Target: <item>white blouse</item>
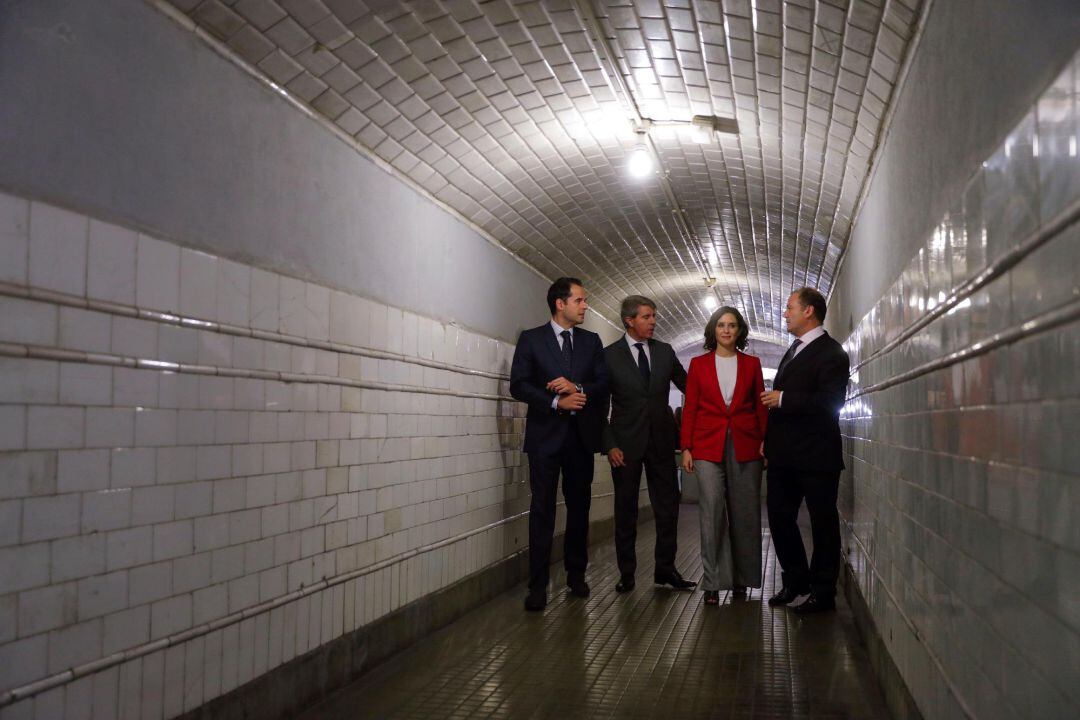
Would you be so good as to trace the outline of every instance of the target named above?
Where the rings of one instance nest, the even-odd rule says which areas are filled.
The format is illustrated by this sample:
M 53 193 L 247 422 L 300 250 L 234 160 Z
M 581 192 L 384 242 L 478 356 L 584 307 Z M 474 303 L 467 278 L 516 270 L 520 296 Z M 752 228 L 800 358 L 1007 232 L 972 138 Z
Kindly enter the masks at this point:
M 737 378 L 737 355 L 729 357 L 722 357 L 714 352 L 717 375 L 723 399 L 726 404 L 730 405 L 732 400 Z

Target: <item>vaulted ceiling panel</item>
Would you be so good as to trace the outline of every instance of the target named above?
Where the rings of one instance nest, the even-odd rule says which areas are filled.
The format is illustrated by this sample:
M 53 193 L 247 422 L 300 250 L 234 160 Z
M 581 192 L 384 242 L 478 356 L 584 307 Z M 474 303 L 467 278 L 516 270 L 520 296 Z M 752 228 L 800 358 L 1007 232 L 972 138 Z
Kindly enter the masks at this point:
M 759 340 L 784 342 L 781 309 L 790 290 L 807 283 L 829 291 L 917 17 L 921 0 L 532 0 L 169 0 L 180 10 L 266 77 L 547 276 L 576 275 L 586 280 L 596 309 L 616 322 L 620 299 L 630 292 L 651 295 L 661 304 L 661 333 L 681 346 L 696 343 L 711 307 L 720 301 L 742 307 Z M 656 162 L 653 171 L 638 179 L 627 174 L 628 157 L 641 143 Z

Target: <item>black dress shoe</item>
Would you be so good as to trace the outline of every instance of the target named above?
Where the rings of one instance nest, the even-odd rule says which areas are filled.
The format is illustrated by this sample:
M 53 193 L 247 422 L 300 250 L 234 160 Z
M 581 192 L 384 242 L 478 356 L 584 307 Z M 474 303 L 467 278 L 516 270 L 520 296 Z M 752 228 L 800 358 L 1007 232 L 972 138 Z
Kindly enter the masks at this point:
M 525 611 L 542 611 L 546 607 L 547 601 L 547 595 L 546 590 L 540 589 L 538 590 L 530 590 L 525 599 L 524 604 Z
M 570 594 L 582 598 L 588 598 L 590 594 L 590 587 L 584 579 L 576 578 L 572 580 L 568 580 L 567 585 Z
M 767 603 L 771 606 L 786 605 L 792 602 L 803 593 L 801 593 L 786 587 L 782 587 L 782 589 L 770 598 Z
M 704 604 L 711 606 L 718 606 L 720 601 L 719 600 L 719 591 L 710 591 L 706 590 L 704 593 Z
M 747 592 L 747 587 L 740 585 L 734 585 L 733 588 L 732 593 L 737 596 L 746 596 Z
M 668 585 L 675 589 L 682 590 L 694 589 L 697 585 L 697 582 L 685 580 L 678 571 L 672 571 L 662 575 L 659 574 L 654 576 L 654 582 L 659 585 Z
M 632 576 L 623 576 L 615 587 L 617 593 L 624 593 L 631 592 L 635 587 L 635 578 Z
M 792 608 L 793 612 L 802 615 L 835 610 L 835 599 L 831 597 L 826 597 L 812 595 L 802 603 Z

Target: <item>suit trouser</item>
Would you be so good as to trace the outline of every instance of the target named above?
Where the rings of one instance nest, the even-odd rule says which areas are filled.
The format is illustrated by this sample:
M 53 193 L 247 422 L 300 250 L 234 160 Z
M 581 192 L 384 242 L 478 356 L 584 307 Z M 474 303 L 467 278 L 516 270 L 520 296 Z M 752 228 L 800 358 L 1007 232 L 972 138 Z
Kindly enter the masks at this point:
M 767 507 L 770 530 L 776 554 L 781 566 L 783 586 L 798 592 L 809 592 L 824 597 L 834 597 L 840 568 L 841 548 L 837 503 L 839 471 L 819 473 L 769 466 L 767 481 Z M 805 498 L 811 521 L 813 544 L 812 558 L 808 566 L 805 549 L 797 523 L 798 511 Z
M 642 458 L 637 460 L 627 460 L 623 467 L 612 467 L 614 490 L 615 542 L 618 567 L 622 576 L 633 576 L 636 570 L 636 554 L 635 550 L 640 480 L 644 468 L 650 502 L 653 509 L 656 529 L 655 562 L 655 574 L 662 576 L 675 570 L 675 557 L 677 549 L 678 518 L 681 495 L 679 488 L 674 453 L 670 448 L 662 452 L 650 441 Z
M 549 581 L 549 569 L 555 525 L 557 489 L 560 471 L 562 475 L 562 492 L 566 508 L 566 532 L 564 538 L 564 564 L 568 579 L 583 578 L 587 564 L 587 543 L 594 455 L 581 441 L 576 422 L 572 422 L 562 447 L 553 454 L 528 453 L 530 475 L 531 499 L 529 519 L 529 589 L 546 589 Z
M 733 441 L 729 432 L 726 441 L 724 455 L 722 462 L 695 460 L 694 464 L 699 486 L 699 511 L 703 573 L 701 589 L 708 591 L 732 589 L 734 585 L 756 588 L 761 586 L 761 523 L 760 492 L 762 461 L 737 462 Z

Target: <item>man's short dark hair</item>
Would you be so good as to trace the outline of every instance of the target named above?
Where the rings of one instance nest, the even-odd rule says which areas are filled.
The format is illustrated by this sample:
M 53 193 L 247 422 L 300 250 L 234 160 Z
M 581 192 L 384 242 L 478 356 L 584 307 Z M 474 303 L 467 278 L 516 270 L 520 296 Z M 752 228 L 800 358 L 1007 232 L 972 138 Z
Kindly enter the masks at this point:
M 547 291 L 547 302 L 551 315 L 555 315 L 556 311 L 556 300 L 562 300 L 566 302 L 570 296 L 574 285 L 581 287 L 582 283 L 579 279 L 571 277 L 560 277 L 554 281 Z
M 794 291 L 803 307 L 813 307 L 814 314 L 819 323 L 823 324 L 825 319 L 827 306 L 825 298 L 817 289 L 809 287 L 803 287 Z
M 624 299 L 621 305 L 620 314 L 625 328 L 629 328 L 626 318 L 633 318 L 637 316 L 641 306 L 647 306 L 656 312 L 656 303 L 649 298 L 641 295 L 631 295 Z

